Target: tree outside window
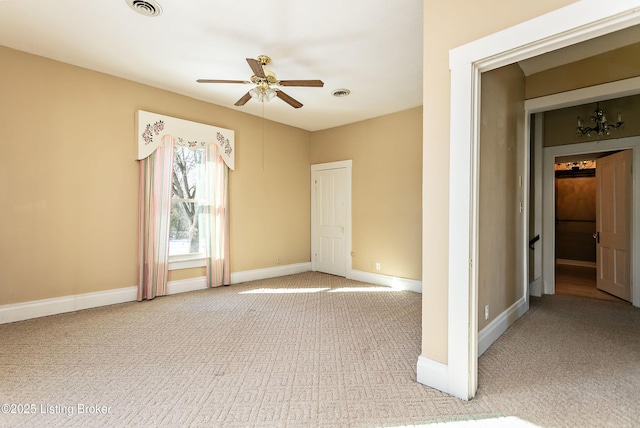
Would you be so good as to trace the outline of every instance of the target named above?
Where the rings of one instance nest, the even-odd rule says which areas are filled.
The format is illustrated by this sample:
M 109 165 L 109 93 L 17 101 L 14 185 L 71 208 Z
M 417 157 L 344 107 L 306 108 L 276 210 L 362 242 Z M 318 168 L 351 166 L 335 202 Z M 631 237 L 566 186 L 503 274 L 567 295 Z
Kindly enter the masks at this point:
M 202 255 L 205 251 L 205 233 L 200 218 L 204 213 L 206 198 L 204 198 L 204 150 L 192 150 L 183 146 L 176 145 L 174 151 L 174 164 L 172 176 L 172 200 L 170 226 L 169 256 Z

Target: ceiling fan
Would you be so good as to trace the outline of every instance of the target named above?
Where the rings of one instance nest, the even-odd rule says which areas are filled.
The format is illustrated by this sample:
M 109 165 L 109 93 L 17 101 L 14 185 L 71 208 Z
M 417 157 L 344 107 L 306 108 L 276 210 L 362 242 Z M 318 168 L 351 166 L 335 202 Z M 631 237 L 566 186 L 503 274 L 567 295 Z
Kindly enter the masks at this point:
M 262 102 L 277 97 L 295 108 L 299 108 L 304 105 L 278 88 L 272 88 L 271 85 L 279 86 L 318 87 L 323 87 L 324 83 L 320 80 L 278 80 L 273 72 L 265 69 L 264 66 L 271 64 L 271 59 L 267 56 L 261 55 L 256 58 L 245 58 L 254 73 L 251 77 L 250 81 L 234 80 L 206 79 L 198 79 L 197 83 L 230 83 L 255 84 L 256 86 L 245 94 L 234 104 L 237 106 L 244 106 L 252 97 Z

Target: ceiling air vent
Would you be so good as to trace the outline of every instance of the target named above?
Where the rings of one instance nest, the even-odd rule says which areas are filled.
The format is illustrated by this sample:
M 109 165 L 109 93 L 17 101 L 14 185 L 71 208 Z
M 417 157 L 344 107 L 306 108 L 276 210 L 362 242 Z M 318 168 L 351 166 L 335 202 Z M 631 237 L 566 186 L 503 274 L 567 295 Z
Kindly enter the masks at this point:
M 337 89 L 333 91 L 332 90 L 332 95 L 336 97 L 345 97 L 349 95 L 351 90 L 342 88 L 341 89 Z
M 140 14 L 145 16 L 152 17 L 159 16 L 162 12 L 162 8 L 158 3 L 153 0 L 126 0 L 126 3 L 135 11 Z

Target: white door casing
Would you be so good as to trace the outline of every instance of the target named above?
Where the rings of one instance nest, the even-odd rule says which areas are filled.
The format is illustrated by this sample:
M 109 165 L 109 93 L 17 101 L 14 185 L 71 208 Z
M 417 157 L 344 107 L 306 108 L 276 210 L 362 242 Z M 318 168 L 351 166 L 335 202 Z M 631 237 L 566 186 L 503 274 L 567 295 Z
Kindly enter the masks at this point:
M 418 378 L 427 385 L 432 384 L 439 389 L 466 400 L 474 397 L 477 387 L 477 321 L 475 315 L 477 311 L 477 268 L 474 264 L 477 240 L 477 183 L 478 179 L 477 160 L 478 143 L 477 120 L 480 108 L 478 79 L 481 72 L 487 71 L 557 49 L 568 46 L 640 23 L 640 1 L 623 0 L 608 4 L 606 9 L 601 9 L 601 3 L 595 0 L 583 0 L 462 46 L 450 51 L 451 89 L 450 149 L 451 157 L 460 160 L 459 165 L 469 165 L 469 168 L 450 169 L 449 239 L 448 360 L 448 364 L 439 364 L 421 356 L 418 362 Z M 453 208 L 460 208 L 464 212 L 456 212 Z
M 312 270 L 349 278 L 351 270 L 351 161 L 342 161 L 323 164 L 312 165 L 311 184 L 311 251 Z
M 530 223 L 533 229 L 529 231 L 529 238 L 538 237 L 538 241 L 534 242 L 530 247 L 532 254 L 528 268 L 529 279 L 530 281 L 529 295 L 541 297 L 543 293 L 542 286 L 542 244 L 539 240 L 542 234 L 542 209 L 536 209 L 536 207 L 542 207 L 542 181 L 543 143 L 543 113 L 538 113 L 535 115 L 534 136 L 533 146 L 529 153 L 534 153 L 534 164 L 530 175 L 533 179 L 535 184 L 533 187 L 533 198 L 534 212 L 527 210 L 534 220 Z
M 554 164 L 557 157 L 572 155 L 587 154 L 627 149 L 631 149 L 633 154 L 633 164 L 640 165 L 640 137 L 630 137 L 626 138 L 589 142 L 544 148 L 543 183 L 543 230 L 542 238 L 543 248 L 543 262 L 544 294 L 555 294 L 555 251 L 554 247 L 555 225 L 555 216 L 554 203 L 555 199 L 554 184 Z M 640 229 L 634 226 L 640 224 L 640 198 L 631 198 L 630 256 L 630 260 L 635 261 L 640 254 Z M 640 269 L 634 269 L 634 262 L 630 262 L 631 303 L 635 306 L 640 307 Z M 632 172 L 632 195 L 637 192 L 637 184 Z
M 631 300 L 630 273 L 630 210 L 632 150 L 627 150 L 597 159 L 596 170 L 596 237 L 597 288 L 627 301 Z

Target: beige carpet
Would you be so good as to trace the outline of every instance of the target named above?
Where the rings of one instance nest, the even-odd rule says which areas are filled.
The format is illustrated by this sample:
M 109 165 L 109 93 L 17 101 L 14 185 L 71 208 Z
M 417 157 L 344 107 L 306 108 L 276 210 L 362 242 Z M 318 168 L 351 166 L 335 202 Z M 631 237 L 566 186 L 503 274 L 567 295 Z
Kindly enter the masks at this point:
M 477 398 L 467 403 L 416 383 L 416 363 L 420 352 L 421 294 L 397 291 L 323 274 L 308 273 L 159 298 L 149 302 L 124 304 L 9 324 L 0 326 L 0 403 L 7 404 L 0 414 L 0 426 L 146 426 L 246 427 L 307 426 L 336 427 L 413 426 L 453 420 L 452 427 L 467 426 L 475 419 L 473 426 L 508 426 L 533 424 L 552 427 L 640 426 L 640 310 L 624 304 L 563 296 L 552 296 L 533 300 L 531 310 L 481 357 Z

